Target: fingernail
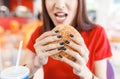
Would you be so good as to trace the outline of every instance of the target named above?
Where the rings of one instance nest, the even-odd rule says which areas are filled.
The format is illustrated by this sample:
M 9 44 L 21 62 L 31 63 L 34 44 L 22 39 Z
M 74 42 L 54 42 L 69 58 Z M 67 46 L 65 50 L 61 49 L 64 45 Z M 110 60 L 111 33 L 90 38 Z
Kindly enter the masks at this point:
M 60 49 L 62 48 L 58 48 L 58 51 L 62 50 Z
M 56 37 L 58 38 L 62 38 L 62 36 L 60 35 L 58 36 Z
M 67 40 L 66 39 L 65 43 L 68 44 L 71 42 Z
M 62 50 L 64 51 L 68 50 L 64 47 L 62 47 Z
M 63 58 L 60 54 L 59 57 L 59 58 Z
M 70 59 L 75 62 L 77 60 L 74 58 Z
M 61 47 L 57 49 L 59 50 L 58 51 L 62 50 L 62 47 Z
M 26 64 L 22 65 L 24 66 L 28 65 Z
M 61 42 L 58 44 L 63 45 L 64 45 L 64 42 Z
M 72 34 L 70 34 L 70 37 L 74 37 L 74 35 Z
M 55 30 L 55 33 L 58 33 L 59 31 L 60 30 Z

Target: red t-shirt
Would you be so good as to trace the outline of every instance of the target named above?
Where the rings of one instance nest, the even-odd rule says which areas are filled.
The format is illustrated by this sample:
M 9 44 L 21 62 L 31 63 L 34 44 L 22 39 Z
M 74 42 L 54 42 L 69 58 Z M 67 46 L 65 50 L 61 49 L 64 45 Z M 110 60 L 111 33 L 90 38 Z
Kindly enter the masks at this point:
M 89 56 L 89 60 L 87 64 L 88 68 L 93 72 L 94 72 L 94 64 L 95 60 L 100 60 L 111 56 L 112 55 L 110 45 L 104 29 L 102 29 L 104 28 L 98 25 L 94 25 L 97 26 L 93 29 L 88 31 L 83 31 L 79 33 L 82 35 L 82 36 L 86 44 L 86 45 L 90 52 Z M 65 63 L 58 60 L 55 60 L 50 57 L 49 56 L 49 60 L 47 64 L 43 66 L 44 70 L 44 79 L 81 79 L 78 76 L 73 73 L 72 67 Z M 33 46 L 35 42 L 35 39 L 41 35 L 41 26 L 40 28 L 39 26 L 33 34 L 29 42 L 27 47 L 32 51 L 35 52 L 35 50 Z

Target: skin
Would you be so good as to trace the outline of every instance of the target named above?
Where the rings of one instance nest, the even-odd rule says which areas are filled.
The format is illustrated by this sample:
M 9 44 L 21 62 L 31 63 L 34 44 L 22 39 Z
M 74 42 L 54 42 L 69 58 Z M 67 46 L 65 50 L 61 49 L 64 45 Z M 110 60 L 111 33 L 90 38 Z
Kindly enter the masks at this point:
M 46 7 L 49 15 L 55 25 L 62 24 L 71 24 L 75 16 L 77 11 L 78 1 L 76 0 L 72 1 L 68 0 L 46 0 Z M 60 16 L 61 14 L 61 18 Z
M 74 36 L 75 37 L 71 38 L 74 42 L 71 42 L 71 40 L 69 44 L 67 44 L 67 45 L 72 48 L 78 51 L 68 50 L 70 49 L 68 49 L 63 52 L 67 52 L 65 53 L 69 54 L 76 58 L 76 59 L 78 61 L 74 62 L 62 56 L 61 58 L 60 56 L 60 61 L 62 61 L 70 65 L 73 69 L 74 74 L 78 75 L 81 79 L 92 79 L 92 75 L 94 75 L 94 79 L 106 79 L 106 59 L 101 60 L 97 61 L 95 61 L 95 74 L 94 74 L 90 71 L 86 65 L 88 58 L 89 52 L 86 46 L 82 37 L 81 35 L 81 38 L 78 38 Z M 48 43 L 56 41 L 61 39 L 62 38 L 57 38 L 57 36 L 60 36 L 52 30 L 53 31 L 48 31 L 44 33 L 39 37 L 36 40 L 34 47 L 36 51 L 37 55 L 36 55 L 32 52 L 29 49 L 27 52 L 29 56 L 29 58 L 23 60 L 27 60 L 21 63 L 27 63 L 27 65 L 31 70 L 34 73 L 38 68 L 42 68 L 36 72 L 34 79 L 43 79 L 44 73 L 43 75 L 42 65 L 46 64 L 48 61 L 48 56 L 54 55 L 55 54 L 60 51 L 64 51 L 63 50 L 59 50 L 57 49 L 63 46 L 58 43 L 52 44 L 46 44 Z M 78 1 L 79 0 L 70 0 L 72 1 L 66 0 L 46 0 L 46 7 L 49 15 L 55 25 L 62 24 L 72 24 L 73 20 L 75 17 L 77 11 Z M 41 73 L 42 76 L 36 75 L 40 73 Z M 30 62 L 28 61 L 31 60 Z M 32 73 L 31 74 L 32 76 Z

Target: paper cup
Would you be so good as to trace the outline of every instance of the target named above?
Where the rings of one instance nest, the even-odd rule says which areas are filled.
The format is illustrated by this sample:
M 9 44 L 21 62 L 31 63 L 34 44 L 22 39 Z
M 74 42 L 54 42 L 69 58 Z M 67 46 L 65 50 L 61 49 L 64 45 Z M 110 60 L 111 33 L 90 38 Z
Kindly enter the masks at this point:
M 5 69 L 1 72 L 1 79 L 30 79 L 28 77 L 30 72 L 29 68 L 23 66 L 19 66 L 15 67 L 17 66 L 11 66 L 13 67 L 9 67 Z

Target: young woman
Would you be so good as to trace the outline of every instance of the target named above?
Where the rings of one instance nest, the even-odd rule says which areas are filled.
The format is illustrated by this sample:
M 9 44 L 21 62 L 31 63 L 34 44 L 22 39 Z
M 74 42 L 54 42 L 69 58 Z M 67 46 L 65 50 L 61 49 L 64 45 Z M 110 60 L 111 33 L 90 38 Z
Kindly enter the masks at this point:
M 43 12 L 42 10 L 43 18 L 43 22 L 44 24 L 38 28 L 36 30 L 33 34 L 28 44 L 28 51 L 25 57 L 23 64 L 27 64 L 27 65 L 31 70 L 31 74 L 33 74 L 38 68 L 42 68 L 40 70 L 40 77 L 37 78 L 42 79 L 106 79 L 106 59 L 112 55 L 111 52 L 109 42 L 105 33 L 104 29 L 99 25 L 91 23 L 88 18 L 86 8 L 86 4 L 85 0 L 42 0 L 42 4 Z M 63 51 L 67 52 L 66 53 L 71 55 L 76 58 L 76 62 L 74 62 L 68 59 L 63 56 L 59 56 L 60 58 L 60 60 L 56 60 L 51 58 L 50 56 L 53 55 L 62 50 L 58 50 L 59 48 L 63 46 L 63 44 L 59 43 L 54 44 L 50 44 L 46 45 L 47 43 L 59 40 L 63 36 L 58 35 L 59 30 L 54 31 L 50 31 L 57 25 L 59 25 L 60 24 L 67 24 L 71 25 L 78 30 L 80 34 L 83 37 L 79 38 L 77 38 L 71 31 L 72 37 L 70 34 L 71 39 L 75 42 L 69 41 L 68 47 L 69 46 L 72 48 L 77 50 L 77 54 L 75 51 L 67 49 Z M 82 38 L 85 41 L 81 41 Z

